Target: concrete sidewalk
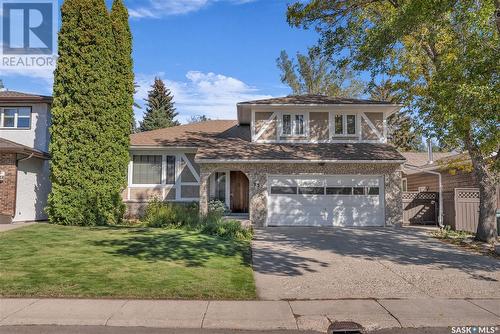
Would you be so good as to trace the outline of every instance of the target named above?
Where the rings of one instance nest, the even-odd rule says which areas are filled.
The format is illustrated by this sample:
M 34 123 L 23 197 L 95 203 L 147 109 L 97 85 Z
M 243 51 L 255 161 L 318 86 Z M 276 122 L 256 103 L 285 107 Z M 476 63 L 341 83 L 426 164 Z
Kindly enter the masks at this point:
M 0 326 L 17 325 L 86 325 L 136 327 L 266 330 L 313 330 L 325 332 L 331 322 L 351 320 L 358 323 L 368 330 L 399 327 L 440 327 L 466 325 L 500 326 L 500 299 L 388 299 L 289 301 L 183 301 L 161 300 L 99 300 L 77 299 L 0 299 Z

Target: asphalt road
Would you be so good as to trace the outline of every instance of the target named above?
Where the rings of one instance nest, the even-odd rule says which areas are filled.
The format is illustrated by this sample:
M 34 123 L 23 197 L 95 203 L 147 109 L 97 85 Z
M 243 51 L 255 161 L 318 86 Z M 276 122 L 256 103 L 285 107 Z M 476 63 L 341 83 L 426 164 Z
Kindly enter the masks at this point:
M 318 332 L 272 331 L 250 331 L 228 330 L 214 330 L 192 329 L 160 329 L 137 327 L 114 327 L 92 326 L 45 326 L 0 326 L 0 334 L 284 334 L 288 333 L 313 334 L 318 334 Z M 451 334 L 450 328 L 418 328 L 402 329 L 398 328 L 396 329 L 388 329 L 369 333 L 372 334 Z

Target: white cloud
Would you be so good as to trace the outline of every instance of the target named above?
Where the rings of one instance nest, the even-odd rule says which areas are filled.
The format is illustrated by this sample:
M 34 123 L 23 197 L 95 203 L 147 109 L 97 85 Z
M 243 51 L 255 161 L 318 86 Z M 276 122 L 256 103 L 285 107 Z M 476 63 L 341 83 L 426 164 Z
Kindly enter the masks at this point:
M 142 105 L 153 82 L 155 77 L 160 77 L 172 92 L 174 96 L 175 105 L 179 114 L 178 119 L 182 122 L 186 122 L 191 116 L 200 115 L 205 115 L 212 119 L 236 119 L 236 103 L 243 101 L 270 98 L 270 95 L 261 94 L 258 89 L 250 86 L 238 79 L 220 74 L 211 73 L 206 73 L 198 71 L 189 71 L 186 75 L 186 81 L 175 81 L 165 78 L 164 73 L 158 73 L 154 75 L 137 75 L 136 80 L 138 85 L 137 92 L 135 97 L 137 102 Z M 141 120 L 145 109 L 135 111 L 137 120 Z
M 165 16 L 186 14 L 188 13 L 197 11 L 213 3 L 222 1 L 237 5 L 252 2 L 257 0 L 148 0 L 143 6 L 131 7 L 129 9 L 129 15 L 133 18 L 139 19 L 142 18 L 160 18 Z

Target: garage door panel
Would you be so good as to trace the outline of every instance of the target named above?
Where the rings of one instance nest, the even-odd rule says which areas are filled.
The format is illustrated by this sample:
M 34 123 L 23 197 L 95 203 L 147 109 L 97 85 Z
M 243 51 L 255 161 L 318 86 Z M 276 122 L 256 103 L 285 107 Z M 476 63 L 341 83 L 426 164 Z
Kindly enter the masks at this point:
M 322 195 L 276 194 L 268 195 L 268 225 L 275 226 L 384 226 L 384 217 L 383 178 L 371 176 L 332 176 L 301 176 L 296 178 L 288 176 L 270 177 L 269 185 L 286 185 L 296 187 L 306 186 L 341 187 L 355 187 L 364 189 L 364 195 L 340 195 L 336 192 Z M 370 188 L 378 188 L 375 192 L 369 191 Z
M 328 221 L 328 220 L 323 217 L 319 216 L 308 216 L 286 215 L 279 215 L 281 216 L 271 217 L 268 222 L 268 225 L 273 226 L 333 226 Z

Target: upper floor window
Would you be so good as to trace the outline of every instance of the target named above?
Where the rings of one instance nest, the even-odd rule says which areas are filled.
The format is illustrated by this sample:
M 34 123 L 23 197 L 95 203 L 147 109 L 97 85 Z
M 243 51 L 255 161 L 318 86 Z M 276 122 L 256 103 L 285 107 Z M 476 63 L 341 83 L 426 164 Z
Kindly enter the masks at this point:
M 282 135 L 287 136 L 301 136 L 305 135 L 305 118 L 303 114 L 293 114 L 295 115 L 287 114 L 282 115 Z
M 342 114 L 336 114 L 334 117 L 334 135 L 339 136 L 352 136 L 357 134 L 357 119 L 356 115 Z
M 6 108 L 1 108 L 0 113 L 0 128 L 10 128 L 29 129 L 31 126 L 31 108 L 27 107 L 4 107 Z

